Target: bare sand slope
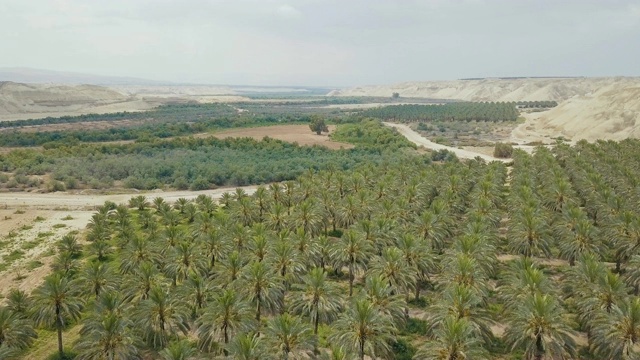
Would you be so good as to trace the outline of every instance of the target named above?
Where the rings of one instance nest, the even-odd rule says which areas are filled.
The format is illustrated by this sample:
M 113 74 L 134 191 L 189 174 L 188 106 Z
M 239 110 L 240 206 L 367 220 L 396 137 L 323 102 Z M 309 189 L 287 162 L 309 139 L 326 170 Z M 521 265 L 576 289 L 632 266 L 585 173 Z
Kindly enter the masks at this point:
M 12 120 L 53 116 L 76 115 L 91 113 L 103 113 L 123 111 L 137 111 L 149 109 L 156 106 L 136 97 L 128 96 L 114 90 L 99 86 L 91 85 L 64 85 L 42 84 L 25 84 L 9 82 L 0 82 L 0 120 Z
M 168 202 L 174 202 L 179 198 L 193 199 L 202 194 L 211 196 L 215 198 L 220 198 L 224 192 L 233 192 L 236 188 L 221 188 L 212 190 L 196 191 L 144 192 L 108 195 L 91 195 L 64 193 L 65 192 L 44 194 L 26 193 L 0 193 L 0 207 L 11 208 L 41 209 L 56 210 L 92 210 L 108 201 L 114 202 L 118 204 L 126 204 L 131 197 L 140 195 L 144 195 L 150 200 L 156 197 L 162 197 Z M 252 194 L 258 186 L 245 186 L 241 188 L 248 194 Z
M 592 94 L 604 88 L 640 86 L 640 78 L 617 77 L 615 78 L 535 78 L 491 79 L 413 82 L 408 82 L 390 85 L 365 86 L 333 91 L 329 96 L 373 96 L 390 97 L 393 92 L 398 92 L 401 97 L 438 98 L 443 99 L 456 99 L 470 101 L 532 101 L 553 100 L 561 102 L 577 95 L 581 96 Z
M 405 124 L 387 123 L 383 123 L 396 129 L 410 141 L 419 146 L 423 146 L 429 149 L 436 150 L 447 150 L 455 153 L 459 158 L 468 159 L 472 159 L 479 157 L 487 161 L 497 161 L 508 162 L 512 160 L 508 159 L 501 159 L 481 153 L 438 144 L 431 141 L 425 138 Z
M 593 141 L 600 139 L 617 141 L 627 138 L 640 138 L 640 84 L 625 84 L 626 86 L 612 84 L 602 88 L 592 94 L 574 97 L 562 103 L 557 107 L 545 112 L 525 114 L 527 121 L 512 131 L 512 141 L 521 142 L 542 140 L 547 142 L 552 138 L 561 136 L 574 142 L 582 139 Z

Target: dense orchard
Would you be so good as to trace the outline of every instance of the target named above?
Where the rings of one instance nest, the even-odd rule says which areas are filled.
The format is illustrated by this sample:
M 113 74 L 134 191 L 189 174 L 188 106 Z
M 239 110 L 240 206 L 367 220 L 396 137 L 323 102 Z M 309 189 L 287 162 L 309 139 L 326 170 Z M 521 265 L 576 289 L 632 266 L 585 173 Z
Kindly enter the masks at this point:
M 170 204 L 159 198 L 133 197 L 127 205 L 104 204 L 92 218 L 84 239 L 67 236 L 59 241 L 59 253 L 53 265 L 55 272 L 31 295 L 13 290 L 0 311 L 0 357 L 13 352 L 26 356 L 34 335 L 33 326 L 63 330 L 79 326 L 81 337 L 72 347 L 78 359 L 193 358 L 276 359 L 410 359 L 640 359 L 640 320 L 640 257 L 639 176 L 640 142 L 631 140 L 621 142 L 579 143 L 575 147 L 537 148 L 532 156 L 515 149 L 512 169 L 499 161 L 487 164 L 477 160 L 430 165 L 417 160 L 396 164 L 364 165 L 348 172 L 336 170 L 309 171 L 294 180 L 260 187 L 250 195 L 240 188 L 217 201 L 205 196 Z

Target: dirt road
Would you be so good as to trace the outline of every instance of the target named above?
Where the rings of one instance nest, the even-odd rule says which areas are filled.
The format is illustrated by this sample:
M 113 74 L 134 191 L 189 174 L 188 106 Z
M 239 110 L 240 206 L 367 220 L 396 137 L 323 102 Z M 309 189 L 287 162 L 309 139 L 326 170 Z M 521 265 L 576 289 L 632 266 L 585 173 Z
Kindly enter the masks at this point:
M 101 205 L 106 201 L 111 201 L 118 204 L 127 202 L 132 197 L 140 195 L 144 195 L 150 200 L 156 197 L 162 197 L 168 202 L 173 202 L 180 198 L 193 199 L 202 194 L 206 194 L 215 198 L 220 198 L 224 192 L 232 192 L 236 188 L 219 188 L 219 189 L 200 191 L 143 192 L 109 195 L 90 195 L 63 193 L 35 194 L 33 193 L 0 193 L 0 207 L 9 208 L 43 209 L 54 210 L 92 210 Z M 257 186 L 246 186 L 241 188 L 245 190 L 249 195 L 256 191 Z
M 385 125 L 396 129 L 410 141 L 419 146 L 423 146 L 429 149 L 438 150 L 447 150 L 455 153 L 459 158 L 472 159 L 479 157 L 489 162 L 493 161 L 510 162 L 510 159 L 500 159 L 495 157 L 480 153 L 439 144 L 431 141 L 425 138 L 405 124 L 400 124 L 384 122 Z

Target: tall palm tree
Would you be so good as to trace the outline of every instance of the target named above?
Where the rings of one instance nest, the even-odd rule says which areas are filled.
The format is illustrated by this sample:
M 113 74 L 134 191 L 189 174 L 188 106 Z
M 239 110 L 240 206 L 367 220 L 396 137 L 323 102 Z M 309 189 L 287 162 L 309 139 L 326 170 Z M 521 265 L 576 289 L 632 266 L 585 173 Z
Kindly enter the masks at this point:
M 268 258 L 269 267 L 273 268 L 279 276 L 282 282 L 281 290 L 282 290 L 281 298 L 279 302 L 283 307 L 280 309 L 284 309 L 284 302 L 286 293 L 289 289 L 290 285 L 298 279 L 300 274 L 304 269 L 304 265 L 301 260 L 302 256 L 297 250 L 292 242 L 288 241 L 288 239 L 281 239 L 276 242 L 269 251 Z
M 327 274 L 320 268 L 314 268 L 302 278 L 302 284 L 294 284 L 294 289 L 298 290 L 296 297 L 292 304 L 292 309 L 294 313 L 308 317 L 312 323 L 314 336 L 318 334 L 318 327 L 321 322 L 327 324 L 334 320 L 338 315 L 342 308 L 342 298 L 340 290 L 335 284 L 327 280 Z
M 266 360 L 271 359 L 271 356 L 265 351 L 262 339 L 258 334 L 248 333 L 241 333 L 234 337 L 227 348 L 232 359 L 239 360 Z
M 1 355 L 3 350 L 7 355 L 29 347 L 37 336 L 30 321 L 24 318 L 19 314 L 14 313 L 8 307 L 0 307 L 0 353 Z
M 112 270 L 109 264 L 97 262 L 92 262 L 87 265 L 74 284 L 83 289 L 83 293 L 93 296 L 97 299 L 102 292 L 114 290 L 117 287 L 118 279 L 116 275 Z
M 382 251 L 382 255 L 373 258 L 369 265 L 369 272 L 373 275 L 379 275 L 391 286 L 395 294 L 406 294 L 411 290 L 417 279 L 413 270 L 405 260 L 401 251 L 395 247 L 388 247 Z
M 427 341 L 418 351 L 414 357 L 416 359 L 450 360 L 454 359 L 459 360 L 489 359 L 488 353 L 482 346 L 482 342 L 476 334 L 474 327 L 468 319 L 449 315 L 442 319 L 435 329 L 432 340 Z
M 165 346 L 181 332 L 186 333 L 188 329 L 188 317 L 186 309 L 178 298 L 174 298 L 166 291 L 161 287 L 155 286 L 150 289 L 148 298 L 140 302 L 135 309 L 133 316 L 136 322 L 142 330 L 142 334 L 148 345 L 154 348 L 161 348 Z
M 209 295 L 212 289 L 211 281 L 205 276 L 199 272 L 191 271 L 183 283 L 178 291 L 178 293 L 182 295 L 183 301 L 187 302 L 192 310 L 192 315 L 197 315 L 205 306 L 209 297 Z
M 144 300 L 149 297 L 149 293 L 153 287 L 161 284 L 163 279 L 158 269 L 154 264 L 147 262 L 143 262 L 133 273 L 124 277 L 124 283 L 122 290 L 128 300 L 135 301 Z
M 524 350 L 525 359 L 531 359 L 540 360 L 545 359 L 566 358 L 575 355 L 575 343 L 572 337 L 574 332 L 563 319 L 564 311 L 553 296 L 536 293 L 526 298 L 523 303 L 512 311 L 509 315 L 508 327 L 505 332 L 505 338 L 513 350 L 520 349 Z
M 11 289 L 6 297 L 6 305 L 7 309 L 11 311 L 15 315 L 22 318 L 27 318 L 32 307 L 32 300 L 30 296 L 24 290 L 16 289 Z
M 492 321 L 489 314 L 486 310 L 486 302 L 483 294 L 468 285 L 454 283 L 445 287 L 445 288 L 433 305 L 429 307 L 428 321 L 432 328 L 436 328 L 444 323 L 448 317 L 452 317 L 456 319 L 466 319 L 469 323 L 464 326 L 470 326 L 474 336 L 481 336 L 486 340 L 491 340 L 492 334 L 490 328 Z
M 177 246 L 170 251 L 168 258 L 168 262 L 165 267 L 165 271 L 175 284 L 182 281 L 187 278 L 188 274 L 193 271 L 196 272 L 200 272 L 207 268 L 207 262 L 203 256 L 201 250 L 195 243 L 183 241 L 176 245 Z
M 515 253 L 522 254 L 528 257 L 541 255 L 546 256 L 551 255 L 551 243 L 550 228 L 545 219 L 537 208 L 527 206 L 517 213 L 511 221 L 508 234 L 510 248 Z
M 159 354 L 162 360 L 196 360 L 196 351 L 186 339 L 182 340 L 176 341 L 171 342 L 166 348 L 159 352 Z
M 134 237 L 124 250 L 120 251 L 120 262 L 119 269 L 122 274 L 130 274 L 138 270 L 143 262 L 152 263 L 158 263 L 160 259 L 158 252 L 154 247 L 152 241 L 147 237 Z
M 358 359 L 364 360 L 366 354 L 373 358 L 387 356 L 390 350 L 390 343 L 394 338 L 396 330 L 390 317 L 380 313 L 372 302 L 365 298 L 356 298 L 347 309 L 345 313 L 332 325 L 333 331 L 329 342 L 343 346 L 346 350 L 351 352 L 356 355 Z
M 210 301 L 204 312 L 196 322 L 200 349 L 207 351 L 211 351 L 217 348 L 217 343 L 222 343 L 226 346 L 239 332 L 247 330 L 248 320 L 251 319 L 252 313 L 249 303 L 242 298 L 233 288 L 227 288 L 216 294 Z
M 34 319 L 37 324 L 53 327 L 57 330 L 58 352 L 60 357 L 64 356 L 63 341 L 62 332 L 69 320 L 76 320 L 80 318 L 83 305 L 83 299 L 79 297 L 67 278 L 58 273 L 54 273 L 46 278 L 41 286 L 34 291 L 34 304 L 35 308 Z
M 138 341 L 133 332 L 133 322 L 121 314 L 111 312 L 107 312 L 90 317 L 83 322 L 83 326 L 80 332 L 81 336 L 75 348 L 78 352 L 76 359 L 81 360 L 116 359 L 139 359 Z
M 598 255 L 602 254 L 602 246 L 598 237 L 597 230 L 588 219 L 581 219 L 576 223 L 572 232 L 565 237 L 559 240 L 558 246 L 559 248 L 561 257 L 569 261 L 570 266 L 574 266 L 576 259 L 580 258 L 583 254 L 592 253 Z
M 628 360 L 640 358 L 640 349 L 637 347 L 640 342 L 640 298 L 635 297 L 622 302 L 619 306 L 615 306 L 610 313 L 602 313 L 594 319 L 594 341 L 592 345 L 597 353 L 604 357 L 612 359 L 621 359 Z
M 66 234 L 58 241 L 57 246 L 59 252 L 66 252 L 70 254 L 72 258 L 77 258 L 81 255 L 82 251 L 82 247 L 79 243 L 75 235 L 71 234 Z
M 309 352 L 313 347 L 315 340 L 309 325 L 298 317 L 285 313 L 270 319 L 267 323 L 265 333 L 265 337 L 277 354 L 280 354 L 279 358 L 283 360 L 288 360 L 292 355 L 294 359 L 300 358 Z
M 260 322 L 262 313 L 266 310 L 271 311 L 281 306 L 279 302 L 281 300 L 280 295 L 283 291 L 282 284 L 282 280 L 278 279 L 278 275 L 264 262 L 256 262 L 254 261 L 246 266 L 243 270 L 242 275 L 242 288 L 246 289 L 247 297 L 254 307 L 255 311 L 255 317 L 256 321 Z
M 349 296 L 353 296 L 353 285 L 355 278 L 355 274 L 357 271 L 365 268 L 365 264 L 373 250 L 369 242 L 359 233 L 352 229 L 348 229 L 336 244 L 334 252 L 334 256 L 341 266 L 347 266 L 349 274 Z
M 365 286 L 361 294 L 371 302 L 381 315 L 390 317 L 395 325 L 395 326 L 399 327 L 404 325 L 407 319 L 407 304 L 401 294 L 395 293 L 395 289 L 390 285 L 388 280 L 379 275 L 374 275 L 366 278 Z
M 422 282 L 428 281 L 430 272 L 432 272 L 436 269 L 435 258 L 426 242 L 417 238 L 409 233 L 404 233 L 396 240 L 396 244 L 399 249 L 400 250 L 405 261 L 413 273 L 415 280 L 412 286 L 415 291 L 415 299 L 419 301 Z

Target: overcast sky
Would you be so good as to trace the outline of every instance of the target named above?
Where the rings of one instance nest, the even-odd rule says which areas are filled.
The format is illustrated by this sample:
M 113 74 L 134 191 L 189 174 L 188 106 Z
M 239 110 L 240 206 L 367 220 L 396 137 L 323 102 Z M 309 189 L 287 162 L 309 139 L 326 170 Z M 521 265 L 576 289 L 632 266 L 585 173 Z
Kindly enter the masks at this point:
M 519 76 L 640 76 L 640 0 L 380 0 L 0 0 L 0 67 L 27 67 L 118 76 L 130 76 L 169 81 L 226 84 L 340 86 L 480 77 Z

